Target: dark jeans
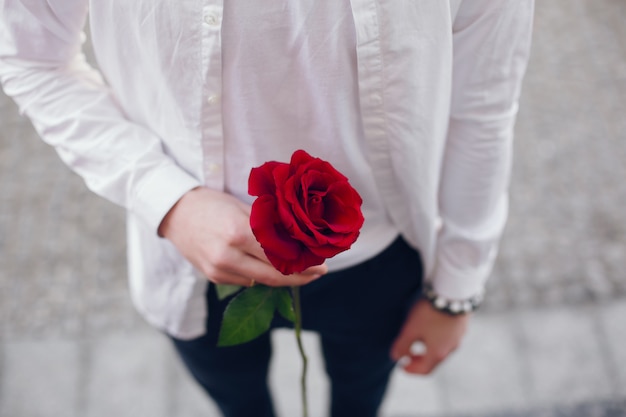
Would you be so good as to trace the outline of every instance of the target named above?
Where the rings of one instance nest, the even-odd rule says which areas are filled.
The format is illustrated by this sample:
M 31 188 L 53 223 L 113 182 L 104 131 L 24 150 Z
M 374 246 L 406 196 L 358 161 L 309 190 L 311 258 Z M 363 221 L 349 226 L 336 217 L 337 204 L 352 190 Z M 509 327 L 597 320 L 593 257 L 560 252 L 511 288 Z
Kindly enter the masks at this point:
M 331 416 L 336 417 L 375 417 L 382 401 L 394 363 L 389 356 L 389 349 L 401 326 L 412 301 L 421 288 L 422 268 L 419 255 L 401 239 L 397 240 L 375 258 L 351 268 L 331 273 L 301 288 L 303 328 L 319 332 L 327 372 L 331 381 Z M 271 354 L 270 337 L 266 334 L 249 343 L 232 347 L 217 348 L 216 343 L 223 311 L 228 301 L 217 301 L 214 285 L 210 285 L 207 294 L 209 309 L 206 335 L 190 341 L 173 340 L 176 348 L 190 372 L 216 402 L 226 417 L 275 417 L 273 406 L 267 384 L 268 366 Z M 290 323 L 277 316 L 271 327 L 287 327 Z

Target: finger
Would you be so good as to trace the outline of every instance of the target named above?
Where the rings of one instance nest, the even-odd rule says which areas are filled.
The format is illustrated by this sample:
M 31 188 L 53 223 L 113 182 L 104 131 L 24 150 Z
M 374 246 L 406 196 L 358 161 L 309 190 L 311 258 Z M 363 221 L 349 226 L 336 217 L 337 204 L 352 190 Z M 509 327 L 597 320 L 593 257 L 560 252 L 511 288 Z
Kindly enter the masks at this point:
M 303 285 L 318 277 L 328 273 L 328 267 L 325 262 L 319 265 L 312 266 L 301 272 L 296 274 L 290 275 L 297 282 L 294 284 L 284 284 L 287 285 Z M 267 257 L 263 249 L 252 233 L 249 236 L 241 246 L 241 250 L 249 255 L 262 261 L 271 266 L 271 263 Z M 311 278 L 311 276 L 315 276 L 316 278 Z
M 210 281 L 216 284 L 222 284 L 235 285 L 249 287 L 255 284 L 262 284 L 270 286 L 286 286 L 289 284 L 282 284 L 281 275 L 272 269 L 272 267 L 253 257 L 245 256 L 242 259 L 248 258 L 248 260 L 239 261 L 238 264 L 227 265 L 222 263 L 220 266 L 210 265 L 202 271 Z
M 209 281 L 215 284 L 222 285 L 233 285 L 245 287 L 250 287 L 257 283 L 255 280 L 251 278 L 235 274 L 228 271 L 222 270 L 214 270 L 216 269 L 210 271 L 210 273 L 205 273 L 205 275 Z
M 284 275 L 278 271 L 273 268 L 275 267 L 271 266 L 269 267 L 273 270 L 271 276 L 260 277 L 258 281 L 266 284 L 266 285 L 279 287 L 284 286 L 295 286 L 297 287 L 305 285 L 315 280 L 320 278 L 323 274 L 309 273 L 307 274 L 299 273 L 288 275 Z
M 413 374 L 423 375 L 427 375 L 433 372 L 436 367 L 443 361 L 445 357 L 440 357 L 432 353 L 428 352 L 423 355 L 411 355 L 408 362 L 403 369 L 407 372 Z
M 395 340 L 390 351 L 391 357 L 394 361 L 398 361 L 402 357 L 411 355 L 411 347 L 413 343 L 420 340 L 420 334 L 410 326 L 409 327 L 406 323 L 402 328 L 399 334 Z
M 310 274 L 306 275 L 296 274 L 287 276 L 283 275 L 276 271 L 268 270 L 268 274 L 264 275 L 262 271 L 247 274 L 239 272 L 234 272 L 227 270 L 214 268 L 204 272 L 205 276 L 207 276 L 208 280 L 216 284 L 223 284 L 243 286 L 251 287 L 255 284 L 261 284 L 274 287 L 297 286 L 302 286 L 311 282 L 321 277 L 321 274 Z
M 308 275 L 324 275 L 328 273 L 328 267 L 326 263 L 325 262 L 322 264 L 310 267 L 305 270 L 301 272 L 301 274 Z
M 268 264 L 271 264 L 259 242 L 256 239 L 251 230 L 250 230 L 245 239 L 238 248 L 247 254 L 260 260 Z
M 236 202 L 237 206 L 249 217 L 251 213 L 251 205 L 245 203 L 240 201 L 237 198 Z
M 242 285 L 249 286 L 253 279 L 255 283 L 263 283 L 270 286 L 268 281 L 278 278 L 281 274 L 272 267 L 269 263 L 250 255 L 239 248 L 228 245 L 224 246 L 214 245 L 218 247 L 213 250 L 208 250 L 205 256 L 193 264 L 210 280 L 217 284 L 221 284 Z
M 320 277 L 322 274 L 302 274 L 284 275 L 277 270 L 269 263 L 241 251 L 233 249 L 225 254 L 225 258 L 222 259 L 213 266 L 215 277 L 227 272 L 229 277 L 238 276 L 248 281 L 253 280 L 257 283 L 273 287 L 288 286 L 300 286 L 308 283 Z

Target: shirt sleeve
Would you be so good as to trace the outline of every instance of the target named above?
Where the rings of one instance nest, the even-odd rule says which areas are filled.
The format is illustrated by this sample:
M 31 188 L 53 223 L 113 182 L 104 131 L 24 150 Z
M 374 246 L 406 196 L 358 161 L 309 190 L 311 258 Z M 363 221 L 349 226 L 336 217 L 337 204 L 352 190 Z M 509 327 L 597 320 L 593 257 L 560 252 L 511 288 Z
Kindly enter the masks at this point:
M 81 49 L 84 38 L 83 30 L 88 10 L 88 0 L 0 0 L 0 81 L 6 94 L 14 99 L 23 114 L 29 118 L 44 141 L 53 146 L 64 162 L 83 179 L 91 190 L 115 203 L 123 206 L 145 221 L 155 232 L 166 213 L 185 192 L 199 185 L 198 181 L 178 166 L 163 150 L 160 138 L 147 129 L 127 119 L 99 73 L 87 64 Z
M 451 299 L 464 299 L 482 292 L 486 280 L 494 264 L 498 243 L 506 221 L 508 210 L 508 191 L 511 163 L 513 131 L 522 81 L 529 56 L 534 4 L 532 0 L 464 0 L 459 5 L 453 24 L 453 88 L 450 120 L 439 195 L 442 228 L 438 239 L 436 267 L 432 282 L 436 292 Z

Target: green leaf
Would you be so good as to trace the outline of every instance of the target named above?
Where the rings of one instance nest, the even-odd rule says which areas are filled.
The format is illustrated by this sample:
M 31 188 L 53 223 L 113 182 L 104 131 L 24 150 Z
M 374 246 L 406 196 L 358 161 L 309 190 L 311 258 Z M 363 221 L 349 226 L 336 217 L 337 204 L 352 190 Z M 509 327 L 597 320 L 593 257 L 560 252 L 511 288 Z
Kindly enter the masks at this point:
M 276 307 L 279 313 L 286 319 L 292 322 L 295 322 L 295 312 L 293 306 L 292 298 L 290 292 L 288 288 L 276 288 L 274 292 L 275 302 Z
M 256 338 L 261 335 L 269 329 L 276 308 L 273 288 L 261 285 L 257 285 L 243 291 L 232 299 L 225 310 L 217 345 L 221 347 L 228 346 L 232 346 L 248 342 Z
M 216 284 L 216 290 L 218 298 L 221 301 L 230 296 L 238 292 L 242 287 L 242 286 L 235 285 L 221 284 Z

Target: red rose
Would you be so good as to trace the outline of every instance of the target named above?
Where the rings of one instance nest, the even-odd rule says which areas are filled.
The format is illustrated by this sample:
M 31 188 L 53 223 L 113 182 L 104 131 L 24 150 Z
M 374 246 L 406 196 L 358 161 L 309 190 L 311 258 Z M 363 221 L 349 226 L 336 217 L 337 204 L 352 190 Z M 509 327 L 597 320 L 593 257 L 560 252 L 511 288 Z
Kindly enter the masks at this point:
M 251 170 L 249 181 L 249 194 L 258 197 L 253 203 L 250 220 L 252 230 L 273 266 L 285 275 L 300 272 L 311 266 L 322 264 L 324 260 L 350 248 L 357 238 L 364 220 L 360 207 L 362 203 L 361 197 L 349 183 L 348 179 L 327 162 L 311 156 L 303 150 L 297 150 L 293 155 L 289 164 L 272 161 Z

